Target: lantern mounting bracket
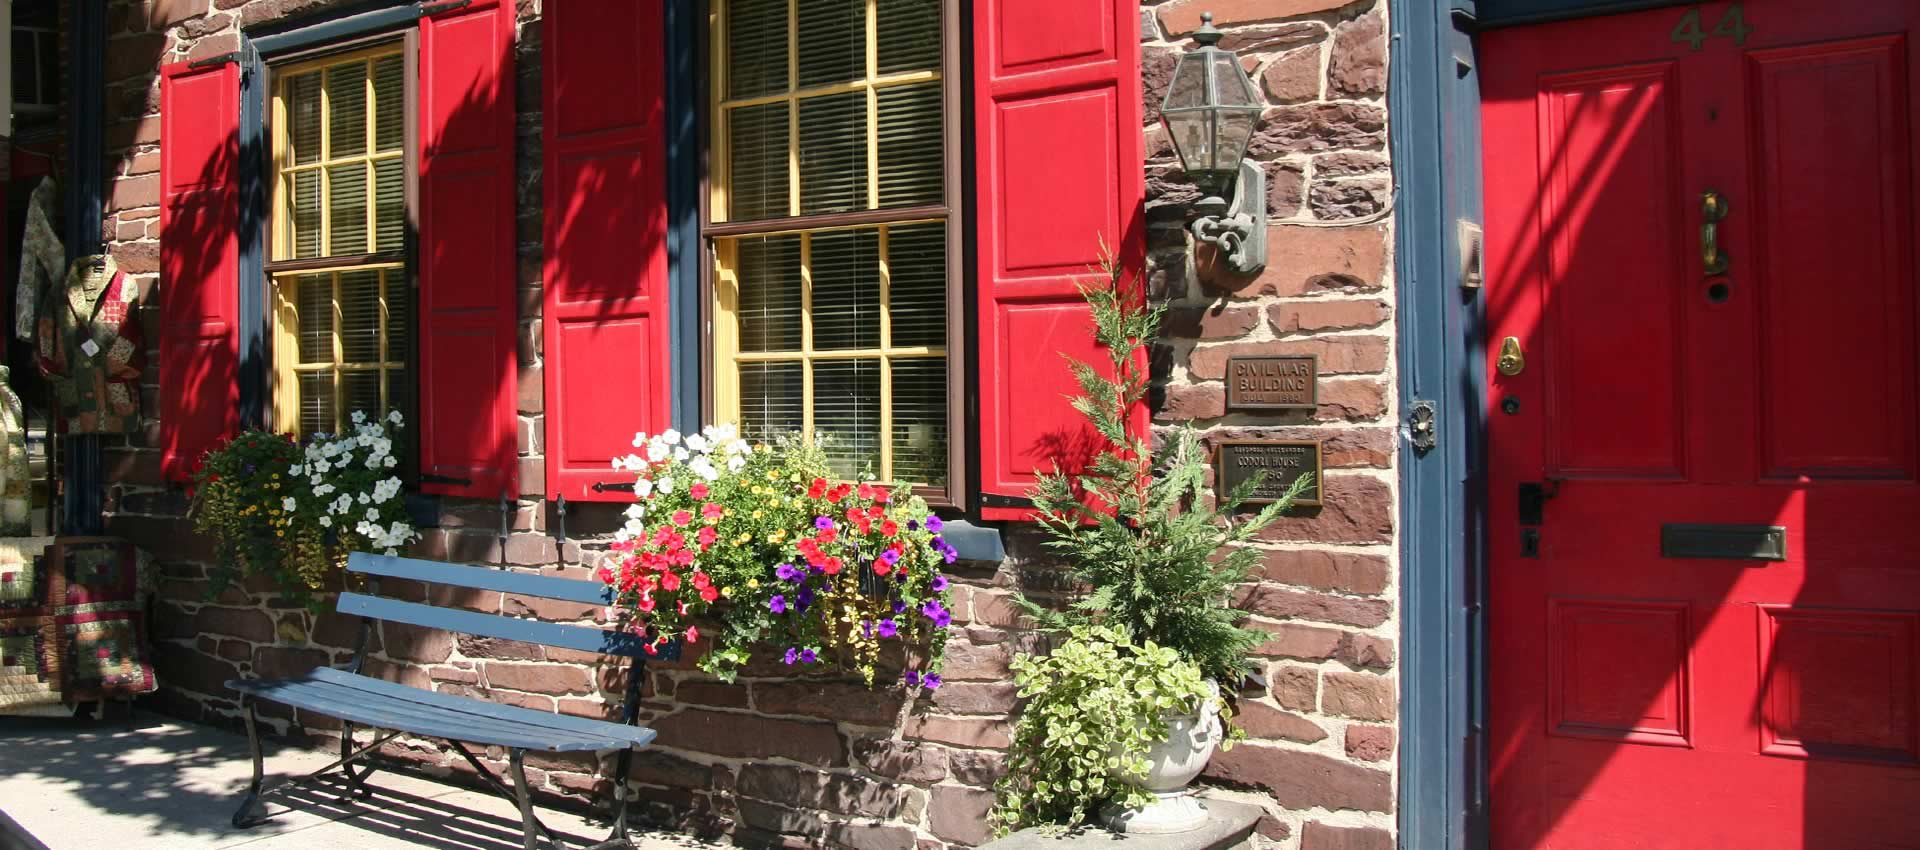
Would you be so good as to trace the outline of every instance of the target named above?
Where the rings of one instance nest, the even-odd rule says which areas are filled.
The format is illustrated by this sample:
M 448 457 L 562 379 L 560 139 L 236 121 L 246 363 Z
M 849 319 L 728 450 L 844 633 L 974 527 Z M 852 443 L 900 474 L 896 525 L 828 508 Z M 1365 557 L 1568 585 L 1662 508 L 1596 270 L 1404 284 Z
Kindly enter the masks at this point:
M 1195 211 L 1202 214 L 1190 224 L 1190 231 L 1197 240 L 1216 246 L 1233 272 L 1255 277 L 1264 270 L 1266 263 L 1266 236 L 1267 226 L 1265 176 L 1263 166 L 1252 160 L 1242 158 L 1230 204 L 1217 196 L 1211 196 L 1195 205 Z

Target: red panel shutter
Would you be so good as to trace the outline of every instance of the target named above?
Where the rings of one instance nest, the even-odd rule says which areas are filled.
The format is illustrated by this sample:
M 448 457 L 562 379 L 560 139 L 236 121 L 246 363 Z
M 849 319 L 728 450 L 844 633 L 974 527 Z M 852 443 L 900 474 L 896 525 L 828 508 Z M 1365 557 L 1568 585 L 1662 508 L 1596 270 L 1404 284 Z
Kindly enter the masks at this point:
M 1040 473 L 1058 467 L 1072 468 L 1099 448 L 1098 438 L 1066 400 L 1078 390 L 1062 354 L 1100 364 L 1107 358 L 1094 341 L 1089 313 L 1075 285 L 1095 273 L 1103 242 L 1131 269 L 1140 269 L 1144 254 L 1144 189 L 1138 4 L 1133 0 L 982 0 L 976 5 L 974 62 L 978 228 L 978 301 L 982 515 L 989 519 L 1020 519 L 1030 512 L 1018 506 Z
M 239 250 L 238 213 L 239 66 L 231 62 L 195 69 L 183 62 L 162 67 L 160 296 L 162 300 L 159 377 L 162 462 L 164 474 L 173 481 L 188 481 L 205 454 L 238 431 L 237 330 Z
M 514 6 L 500 0 L 477 0 L 473 4 L 420 20 L 418 112 L 421 120 L 419 269 L 421 293 L 419 438 L 423 492 L 490 498 L 516 493 L 517 324 L 512 60 Z
M 666 233 L 664 12 L 661 0 L 567 0 L 547 5 L 543 25 L 544 80 L 543 139 L 545 210 L 544 263 L 544 356 L 547 495 L 579 500 L 629 500 L 631 495 L 594 492 L 594 483 L 612 480 L 610 460 L 629 453 L 635 431 L 655 433 L 670 426 L 670 392 Z

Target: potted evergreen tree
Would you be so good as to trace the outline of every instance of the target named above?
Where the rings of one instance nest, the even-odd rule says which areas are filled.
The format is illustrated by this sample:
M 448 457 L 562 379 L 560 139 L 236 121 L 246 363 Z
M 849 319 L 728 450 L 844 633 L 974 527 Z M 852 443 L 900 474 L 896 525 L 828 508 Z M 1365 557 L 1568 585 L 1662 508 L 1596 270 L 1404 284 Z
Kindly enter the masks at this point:
M 1043 629 L 1072 642 L 1087 640 L 1086 627 L 1102 626 L 1107 644 L 1123 635 L 1133 646 L 1118 649 L 1120 658 L 1153 657 L 1162 648 L 1197 670 L 1208 685 L 1166 710 L 1165 682 L 1182 680 L 1184 672 L 1170 661 L 1156 688 L 1141 688 L 1142 699 L 1159 700 L 1141 721 L 1153 735 L 1108 737 L 1096 732 L 1082 749 L 1106 747 L 1100 760 L 1121 779 L 1118 789 L 1103 782 L 1061 782 L 1044 778 L 1053 755 L 1020 752 L 1021 740 L 1042 741 L 1049 715 L 1042 704 L 1056 691 L 1044 666 L 1034 666 L 1021 691 L 1031 699 L 1020 721 L 1010 773 L 1001 786 L 1000 825 L 1017 828 L 1052 818 L 1078 819 L 1086 810 L 1083 798 L 1104 793 L 1109 804 L 1102 817 L 1110 828 L 1127 833 L 1169 833 L 1194 828 L 1205 820 L 1205 812 L 1186 790 L 1223 739 L 1228 710 L 1219 694 L 1235 692 L 1251 670 L 1248 654 L 1265 635 L 1239 625 L 1244 615 L 1230 607 L 1231 594 L 1258 562 L 1259 551 L 1243 545 L 1280 516 L 1312 481 L 1303 477 L 1280 499 L 1251 514 L 1240 511 L 1258 480 L 1210 499 L 1205 449 L 1189 425 L 1165 429 L 1158 449 L 1134 421 L 1150 387 L 1146 351 L 1164 311 L 1128 288 L 1123 267 L 1110 257 L 1103 262 L 1104 279 L 1081 288 L 1091 310 L 1098 341 L 1110 358 L 1105 367 L 1069 359 L 1082 394 L 1071 401 L 1106 445 L 1082 470 L 1043 475 L 1032 493 L 1048 548 L 1065 563 L 1067 584 L 1079 593 L 1061 610 L 1022 597 L 1018 601 Z M 1070 804 L 1035 805 L 1037 798 L 1071 797 Z M 1114 680 L 1104 687 L 1133 687 Z

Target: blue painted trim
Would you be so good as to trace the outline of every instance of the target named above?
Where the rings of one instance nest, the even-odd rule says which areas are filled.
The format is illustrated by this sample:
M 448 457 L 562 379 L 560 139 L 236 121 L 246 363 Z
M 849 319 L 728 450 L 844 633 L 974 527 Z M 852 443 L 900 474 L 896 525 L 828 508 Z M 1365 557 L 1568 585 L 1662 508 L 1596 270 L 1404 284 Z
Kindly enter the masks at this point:
M 239 175 L 240 184 L 238 290 L 239 366 L 238 370 L 240 417 L 242 428 L 264 428 L 267 424 L 268 373 L 270 368 L 269 327 L 266 308 L 265 255 L 268 165 L 264 121 L 266 102 L 264 64 L 255 44 L 243 35 L 240 52 Z
M 390 29 L 403 29 L 414 24 L 421 17 L 419 5 L 407 0 L 381 0 L 339 10 L 321 17 L 300 19 L 287 23 L 280 22 L 246 32 L 258 53 L 266 56 L 362 36 Z
M 102 252 L 104 173 L 103 163 L 104 67 L 106 28 L 104 4 L 87 0 L 74 0 L 70 17 L 72 36 L 69 43 L 68 142 L 69 152 L 65 232 L 68 260 Z M 104 483 L 99 435 L 77 434 L 62 438 L 67 451 L 61 468 L 64 484 L 61 517 L 66 534 L 102 534 Z
M 1005 559 L 1006 554 L 1000 530 L 994 527 L 977 525 L 965 520 L 952 520 L 945 523 L 941 536 L 951 546 L 955 549 L 959 560 L 981 562 L 999 562 Z
M 702 18 L 694 3 L 668 0 L 665 4 L 666 74 L 668 258 L 671 396 L 671 418 L 677 429 L 690 434 L 701 428 L 702 410 L 701 399 L 702 337 L 699 327 L 702 271 L 705 255 L 700 236 L 700 179 L 704 166 L 699 132 L 702 116 L 699 22 Z
M 1475 18 L 1480 29 L 1546 22 L 1601 15 L 1623 13 L 1692 3 L 1698 0 L 1478 0 Z
M 1403 419 L 1416 399 L 1435 404 L 1438 445 L 1422 454 L 1403 441 L 1400 449 L 1402 601 L 1400 847 L 1410 850 L 1456 850 L 1484 845 L 1484 760 L 1475 669 L 1473 604 L 1480 557 L 1480 514 L 1485 500 L 1478 492 L 1483 395 L 1478 371 L 1479 291 L 1461 288 L 1457 221 L 1481 221 L 1478 128 L 1478 86 L 1470 38 L 1472 0 L 1391 0 L 1392 52 L 1389 111 L 1393 115 L 1391 145 L 1397 196 L 1396 245 L 1399 386 Z

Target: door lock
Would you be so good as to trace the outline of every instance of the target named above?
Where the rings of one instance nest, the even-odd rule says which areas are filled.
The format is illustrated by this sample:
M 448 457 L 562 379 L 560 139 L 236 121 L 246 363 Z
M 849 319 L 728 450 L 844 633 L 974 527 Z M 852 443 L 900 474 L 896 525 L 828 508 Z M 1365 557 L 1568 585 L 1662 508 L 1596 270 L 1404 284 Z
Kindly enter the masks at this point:
M 1524 370 L 1526 363 L 1520 342 L 1517 337 L 1507 336 L 1501 342 L 1495 368 L 1502 374 L 1509 377 L 1518 375 Z

